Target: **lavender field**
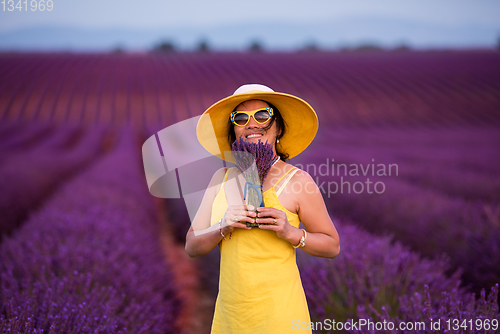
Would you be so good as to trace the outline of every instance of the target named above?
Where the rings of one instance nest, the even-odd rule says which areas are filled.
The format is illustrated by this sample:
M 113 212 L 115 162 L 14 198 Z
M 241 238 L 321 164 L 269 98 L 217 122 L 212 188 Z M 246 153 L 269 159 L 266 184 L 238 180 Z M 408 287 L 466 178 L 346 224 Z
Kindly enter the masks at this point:
M 427 329 L 391 331 L 395 333 L 431 333 L 430 318 L 444 322 L 456 319 L 463 325 L 449 331 L 453 333 L 500 333 L 498 296 L 500 268 L 500 53 L 493 51 L 389 52 L 215 53 L 89 54 L 0 54 L 0 333 L 209 333 L 218 284 L 218 250 L 200 259 L 189 259 L 184 251 L 184 238 L 190 223 L 183 199 L 157 199 L 148 192 L 140 146 L 156 131 L 199 114 L 244 83 L 262 83 L 280 91 L 301 96 L 317 110 L 320 126 L 316 139 L 306 151 L 289 162 L 309 172 L 319 185 L 341 239 L 341 254 L 335 259 L 314 258 L 298 249 L 298 262 L 313 321 L 369 319 L 375 321 L 423 321 Z M 386 332 L 364 328 L 361 333 Z

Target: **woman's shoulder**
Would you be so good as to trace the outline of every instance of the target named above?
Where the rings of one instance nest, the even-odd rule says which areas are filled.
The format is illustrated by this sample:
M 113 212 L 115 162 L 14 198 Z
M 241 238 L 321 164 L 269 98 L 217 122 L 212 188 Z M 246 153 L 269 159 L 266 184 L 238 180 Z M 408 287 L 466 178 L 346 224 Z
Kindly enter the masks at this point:
M 291 170 L 296 169 L 300 170 L 299 168 L 294 165 L 291 164 L 287 162 L 281 161 L 280 164 L 280 168 L 283 172 L 284 173 L 290 172 Z
M 296 174 L 297 176 L 304 175 L 309 175 L 307 172 L 296 166 L 292 164 L 285 162 L 283 162 L 283 167 L 281 167 L 283 171 L 283 174 L 290 173 L 294 173 L 294 178 Z
M 291 177 L 290 181 L 297 182 L 304 184 L 311 182 L 315 182 L 314 181 L 311 175 L 306 171 L 294 165 L 285 162 L 286 166 L 284 168 L 285 173 L 289 172 L 290 173 L 294 173 L 292 179 Z
M 285 182 L 287 183 L 302 182 L 302 178 L 303 179 L 307 177 L 300 174 L 304 173 L 308 175 L 306 172 L 295 166 L 286 162 L 281 162 L 277 170 L 270 173 L 271 177 L 271 182 L 274 186 L 281 187 Z M 286 181 L 288 178 L 288 182 Z

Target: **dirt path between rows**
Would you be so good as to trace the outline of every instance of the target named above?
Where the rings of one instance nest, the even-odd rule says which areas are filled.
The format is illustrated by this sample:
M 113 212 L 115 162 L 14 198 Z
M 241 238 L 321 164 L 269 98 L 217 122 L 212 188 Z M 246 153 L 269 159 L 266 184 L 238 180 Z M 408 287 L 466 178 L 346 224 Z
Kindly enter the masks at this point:
M 164 202 L 160 199 L 156 199 L 156 205 L 159 213 L 161 230 L 161 240 L 166 258 L 173 271 L 173 278 L 178 296 L 181 301 L 181 308 L 180 315 L 176 322 L 176 327 L 180 330 L 180 334 L 209 334 L 215 305 L 215 301 L 206 290 L 203 289 L 200 280 L 200 259 L 193 259 L 188 256 L 184 249 L 184 245 L 176 242 L 172 232 L 172 225 L 167 220 L 166 210 Z

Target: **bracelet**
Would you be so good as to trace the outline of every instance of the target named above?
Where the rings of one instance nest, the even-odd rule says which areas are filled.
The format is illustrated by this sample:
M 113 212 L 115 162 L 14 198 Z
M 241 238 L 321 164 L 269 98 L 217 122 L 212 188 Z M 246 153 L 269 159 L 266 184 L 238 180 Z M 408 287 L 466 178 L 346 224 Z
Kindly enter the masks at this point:
M 301 229 L 304 233 L 304 234 L 299 241 L 299 244 L 295 246 L 295 245 L 292 244 L 293 248 L 298 248 L 298 247 L 302 248 L 305 247 L 305 242 L 307 237 L 307 233 L 305 229 Z
M 219 223 L 219 230 L 221 235 L 225 241 L 227 241 L 231 240 L 232 234 L 232 232 L 230 232 L 229 240 L 228 238 L 227 240 L 222 232 L 221 225 L 222 218 L 218 223 Z

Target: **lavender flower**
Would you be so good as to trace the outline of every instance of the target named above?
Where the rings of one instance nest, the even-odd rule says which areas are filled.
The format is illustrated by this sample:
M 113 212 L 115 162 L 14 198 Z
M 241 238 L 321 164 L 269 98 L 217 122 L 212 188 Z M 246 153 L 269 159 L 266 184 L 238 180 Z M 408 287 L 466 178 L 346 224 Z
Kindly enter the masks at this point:
M 253 143 L 246 141 L 241 137 L 232 144 L 232 148 L 239 170 L 243 173 L 250 168 L 252 168 L 254 161 L 255 163 L 261 185 L 263 183 L 273 163 L 277 158 L 273 151 L 271 146 L 267 141 L 264 143 L 259 139 L 258 143 Z M 246 152 L 252 154 L 241 153 L 239 152 Z

